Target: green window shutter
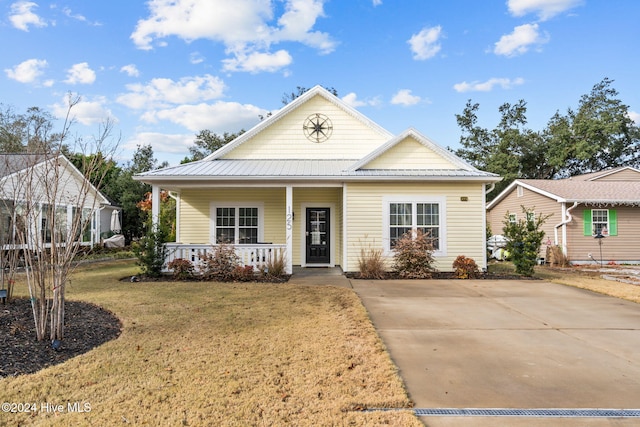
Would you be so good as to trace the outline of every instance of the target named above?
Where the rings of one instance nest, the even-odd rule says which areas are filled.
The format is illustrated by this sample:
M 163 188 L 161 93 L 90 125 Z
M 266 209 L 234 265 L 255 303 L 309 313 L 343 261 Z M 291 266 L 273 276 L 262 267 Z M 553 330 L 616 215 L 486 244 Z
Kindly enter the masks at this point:
M 618 232 L 617 227 L 617 211 L 615 210 L 609 210 L 609 235 L 612 236 L 617 236 Z
M 591 236 L 592 234 L 592 213 L 590 209 L 585 209 L 583 212 L 583 225 L 584 233 L 582 233 L 586 236 Z

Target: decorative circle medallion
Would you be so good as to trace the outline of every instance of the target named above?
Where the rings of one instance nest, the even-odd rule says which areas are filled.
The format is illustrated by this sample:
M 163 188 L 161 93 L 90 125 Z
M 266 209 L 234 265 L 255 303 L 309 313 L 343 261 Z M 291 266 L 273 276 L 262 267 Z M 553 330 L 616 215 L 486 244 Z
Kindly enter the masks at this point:
M 304 121 L 303 130 L 306 137 L 311 141 L 315 143 L 320 143 L 329 139 L 332 135 L 333 127 L 331 120 L 326 115 L 317 113 L 311 115 Z

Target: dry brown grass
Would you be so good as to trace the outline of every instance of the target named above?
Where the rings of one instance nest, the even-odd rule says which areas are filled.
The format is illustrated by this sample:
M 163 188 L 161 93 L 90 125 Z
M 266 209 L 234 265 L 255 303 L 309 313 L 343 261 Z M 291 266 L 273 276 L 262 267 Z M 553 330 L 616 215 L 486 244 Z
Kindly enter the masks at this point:
M 631 301 L 636 303 L 640 303 L 640 286 L 602 278 L 600 273 L 596 272 L 582 271 L 577 268 L 558 269 L 544 267 L 536 269 L 536 276 L 552 282 L 575 287 Z
M 423 425 L 410 411 L 358 412 L 352 409 L 364 407 L 406 408 L 411 404 L 394 367 L 357 296 L 351 290 L 316 286 L 201 283 L 140 283 L 118 282 L 118 278 L 136 273 L 133 264 L 119 262 L 90 267 L 76 274 L 68 290 L 68 298 L 92 302 L 112 311 L 123 321 L 123 332 L 119 338 L 76 358 L 34 374 L 0 380 L 3 401 L 46 403 L 62 404 L 84 402 L 90 404 L 91 412 L 54 414 L 40 410 L 33 415 L 0 413 L 0 425 L 94 425 L 137 424 L 164 426 L 189 425 L 243 426 L 322 425 Z M 25 291 L 20 285 L 15 294 Z

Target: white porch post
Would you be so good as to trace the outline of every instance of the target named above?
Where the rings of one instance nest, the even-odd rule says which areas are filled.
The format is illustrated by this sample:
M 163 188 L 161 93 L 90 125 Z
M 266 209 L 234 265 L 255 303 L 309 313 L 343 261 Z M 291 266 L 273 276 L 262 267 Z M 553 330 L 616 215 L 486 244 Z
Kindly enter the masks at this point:
M 286 231 L 286 274 L 292 274 L 293 238 L 293 203 L 292 186 L 287 184 L 286 189 L 286 225 L 285 223 Z
M 159 224 L 160 202 L 160 187 L 156 185 L 152 185 L 152 230 L 156 230 Z

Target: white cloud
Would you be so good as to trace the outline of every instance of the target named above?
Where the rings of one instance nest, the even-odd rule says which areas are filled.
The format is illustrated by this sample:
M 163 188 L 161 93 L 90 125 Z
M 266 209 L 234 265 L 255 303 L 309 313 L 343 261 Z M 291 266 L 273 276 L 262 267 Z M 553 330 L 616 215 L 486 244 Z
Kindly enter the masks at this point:
M 395 105 L 400 105 L 407 106 L 414 105 L 420 102 L 421 98 L 418 96 L 412 95 L 411 90 L 407 89 L 400 89 L 392 98 L 391 103 Z
M 492 78 L 484 82 L 480 82 L 476 81 L 470 83 L 466 82 L 467 81 L 453 85 L 454 90 L 461 93 L 474 91 L 485 92 L 491 91 L 495 86 L 499 86 L 503 89 L 510 89 L 515 86 L 524 84 L 524 79 L 522 78 L 511 79 L 505 78 Z
M 408 42 L 413 53 L 413 58 L 417 60 L 425 60 L 433 57 L 441 50 L 441 46 L 439 42 L 442 30 L 441 26 L 435 26 L 437 27 L 424 28 L 417 34 L 412 35 Z
M 69 84 L 91 84 L 95 82 L 96 77 L 96 73 L 89 66 L 87 62 L 75 64 L 67 71 L 67 79 L 64 81 Z
M 520 17 L 530 13 L 536 13 L 541 21 L 549 19 L 565 11 L 573 8 L 583 3 L 583 0 L 508 0 L 507 4 L 509 11 L 513 16 Z
M 373 5 L 374 7 L 378 6 L 382 4 L 382 0 L 373 0 Z
M 93 100 L 87 101 L 81 100 L 70 109 L 71 116 L 80 123 L 89 126 L 104 123 L 106 119 L 112 120 L 116 124 L 118 121 L 112 114 L 110 110 L 106 107 L 107 101 L 105 97 L 99 97 Z M 64 118 L 69 111 L 69 99 L 66 95 L 61 102 L 53 105 L 52 110 L 53 114 L 59 118 Z
M 134 64 L 129 64 L 122 67 L 121 67 L 120 71 L 126 73 L 128 76 L 133 77 L 137 77 L 141 74 L 137 68 Z
M 217 132 L 222 132 L 231 130 L 235 131 L 252 127 L 259 121 L 259 115 L 266 115 L 268 111 L 249 104 L 242 104 L 234 102 L 224 102 L 220 101 L 213 104 L 202 103 L 195 105 L 181 105 L 174 108 L 152 111 L 143 114 L 142 119 L 147 122 L 152 123 L 156 123 L 160 120 L 167 121 L 180 125 L 194 132 L 197 132 L 203 129 L 207 129 Z
M 185 77 L 176 82 L 170 79 L 164 78 L 159 78 L 153 79 L 145 85 L 141 84 L 131 84 L 126 86 L 130 93 L 123 94 L 117 97 L 117 102 L 134 109 L 157 108 L 163 108 L 173 104 L 181 104 L 197 102 L 220 98 L 222 96 L 225 86 L 223 82 L 217 77 L 208 74 L 203 76 Z
M 293 59 L 287 51 L 283 50 L 280 50 L 272 54 L 266 53 L 253 52 L 247 55 L 243 54 L 239 54 L 233 59 L 226 59 L 222 61 L 224 65 L 223 68 L 226 71 L 243 71 L 253 73 L 264 72 L 275 72 L 282 68 L 287 66 L 292 63 Z
M 269 59 L 266 70 L 271 71 L 277 64 L 288 64 L 284 54 L 290 58 L 289 54 L 282 50 L 274 54 L 270 53 L 271 44 L 283 42 L 298 42 L 317 49 L 322 53 L 328 53 L 334 50 L 336 44 L 327 33 L 312 31 L 317 19 L 324 16 L 323 7 L 325 0 L 285 0 L 284 13 L 279 17 L 275 16 L 276 3 L 268 0 L 236 0 L 232 2 L 225 0 L 152 0 L 148 3 L 150 12 L 148 18 L 139 20 L 131 38 L 138 48 L 148 50 L 165 42 L 168 37 L 175 36 L 188 42 L 199 39 L 207 39 L 220 42 L 226 46 L 226 52 L 233 58 L 226 60 L 225 65 L 228 70 L 256 72 L 263 70 L 254 63 Z M 244 61 L 253 62 L 244 65 Z
M 140 132 L 126 142 L 124 147 L 132 150 L 136 149 L 138 145 L 142 146 L 151 145 L 156 154 L 160 152 L 167 153 L 172 153 L 183 154 L 188 152 L 188 148 L 193 145 L 194 137 L 194 133 L 186 134 L 167 134 L 152 132 Z
M 32 25 L 36 27 L 43 27 L 47 26 L 46 21 L 31 10 L 38 7 L 37 3 L 26 1 L 19 1 L 12 4 L 9 19 L 13 26 L 18 29 L 25 31 L 29 31 L 29 25 Z
M 352 92 L 340 98 L 348 105 L 354 108 L 365 106 L 376 106 L 380 104 L 379 98 L 374 98 L 363 100 L 358 99 L 356 93 Z
M 535 45 L 539 46 L 548 42 L 549 40 L 549 36 L 545 34 L 544 36 L 539 33 L 538 24 L 525 24 L 520 26 L 515 27 L 513 33 L 507 35 L 503 35 L 498 42 L 495 43 L 494 53 L 498 55 L 502 55 L 510 57 L 526 53 L 529 49 L 530 46 Z
M 33 83 L 37 81 L 38 77 L 42 75 L 44 70 L 48 65 L 47 60 L 29 59 L 17 65 L 11 69 L 6 69 L 4 70 L 9 78 L 17 81 L 21 83 Z
M 190 55 L 190 63 L 193 64 L 199 64 L 205 61 L 205 57 L 198 52 L 192 52 Z
M 629 111 L 628 114 L 629 118 L 634 121 L 636 125 L 640 126 L 640 113 L 633 111 Z

